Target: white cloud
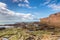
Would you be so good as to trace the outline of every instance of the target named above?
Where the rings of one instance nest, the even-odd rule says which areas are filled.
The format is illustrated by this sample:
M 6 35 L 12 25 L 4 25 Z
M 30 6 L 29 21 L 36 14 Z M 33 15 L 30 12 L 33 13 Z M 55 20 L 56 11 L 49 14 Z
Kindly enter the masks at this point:
M 60 5 L 56 4 L 49 4 L 48 7 L 52 8 L 54 10 L 60 10 Z
M 42 4 L 44 5 L 52 3 L 56 3 L 58 1 L 56 0 L 44 0 L 46 1 Z
M 27 4 L 18 4 L 19 8 L 20 7 L 32 8 L 32 7 Z
M 32 7 L 27 4 L 25 6 L 28 8 L 34 8 Z
M 29 3 L 29 1 L 28 0 L 24 0 L 24 2 Z
M 19 7 L 31 8 L 38 8 L 36 7 L 32 7 L 28 4 L 18 4 Z
M 0 2 L 0 23 L 9 23 L 14 22 L 12 23 L 16 22 L 29 21 L 37 19 L 35 17 L 35 16 L 30 13 L 26 14 L 22 13 L 17 13 L 11 10 L 7 9 L 7 5 L 4 3 Z M 3 7 L 3 8 L 2 9 L 2 7 Z
M 29 1 L 27 0 L 13 0 L 13 2 L 24 2 L 29 4 Z
M 53 10 L 60 10 L 60 3 L 57 4 L 57 0 L 46 0 L 46 2 L 45 2 L 41 5 L 47 6 L 47 7 L 52 9 Z
M 18 2 L 18 6 L 20 7 L 31 8 L 36 8 L 38 7 L 34 7 L 30 6 L 30 4 L 28 0 L 13 0 L 13 2 Z M 22 2 L 23 2 L 23 3 L 22 4 Z
M 42 3 L 45 5 L 49 3 L 50 3 L 51 0 L 46 0 L 46 2 Z
M 0 3 L 0 8 L 4 8 L 3 9 L 7 8 L 7 5 L 1 2 Z
M 24 4 L 18 4 L 19 7 L 24 7 L 26 5 Z

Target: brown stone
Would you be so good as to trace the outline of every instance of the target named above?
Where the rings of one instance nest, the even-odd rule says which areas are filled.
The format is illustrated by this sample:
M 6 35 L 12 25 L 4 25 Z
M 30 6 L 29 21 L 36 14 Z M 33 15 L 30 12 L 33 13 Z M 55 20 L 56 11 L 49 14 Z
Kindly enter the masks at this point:
M 60 26 L 60 12 L 54 14 L 51 14 L 49 17 L 40 19 L 40 22 L 43 23 L 50 25 L 56 26 Z

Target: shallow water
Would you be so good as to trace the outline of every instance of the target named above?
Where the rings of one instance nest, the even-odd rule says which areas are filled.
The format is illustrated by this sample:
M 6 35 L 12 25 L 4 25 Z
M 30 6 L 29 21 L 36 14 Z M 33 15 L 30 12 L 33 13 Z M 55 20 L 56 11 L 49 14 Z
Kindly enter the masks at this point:
M 15 26 L 0 26 L 0 28 L 13 28 Z

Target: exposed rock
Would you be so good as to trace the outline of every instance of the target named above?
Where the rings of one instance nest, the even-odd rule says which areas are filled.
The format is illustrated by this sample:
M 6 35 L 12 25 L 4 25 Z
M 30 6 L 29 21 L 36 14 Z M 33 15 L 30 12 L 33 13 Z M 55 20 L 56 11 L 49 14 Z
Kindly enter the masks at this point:
M 40 19 L 40 22 L 46 24 L 54 26 L 58 26 L 59 28 L 60 24 L 60 12 L 54 14 L 51 14 L 49 17 Z

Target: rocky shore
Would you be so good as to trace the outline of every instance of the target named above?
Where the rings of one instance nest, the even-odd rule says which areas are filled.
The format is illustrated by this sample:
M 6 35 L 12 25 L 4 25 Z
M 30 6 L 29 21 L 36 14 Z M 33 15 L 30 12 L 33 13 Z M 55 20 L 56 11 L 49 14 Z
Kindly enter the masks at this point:
M 23 30 L 19 28 L 15 28 L 13 29 L 7 29 L 0 31 L 0 40 L 60 40 L 60 34 L 52 35 L 53 32 L 43 31 L 33 31 L 31 32 L 25 29 L 26 30 Z
M 18 24 L 20 23 L 17 24 L 14 24 L 14 27 L 10 28 L 5 28 L 7 29 L 3 28 L 1 29 L 0 32 L 0 40 L 60 40 L 60 12 L 58 13 L 56 13 L 49 16 L 50 17 L 40 19 L 40 22 L 28 23 L 28 25 L 25 23 L 20 24 L 22 23 Z M 12 26 L 11 24 L 10 26 Z

